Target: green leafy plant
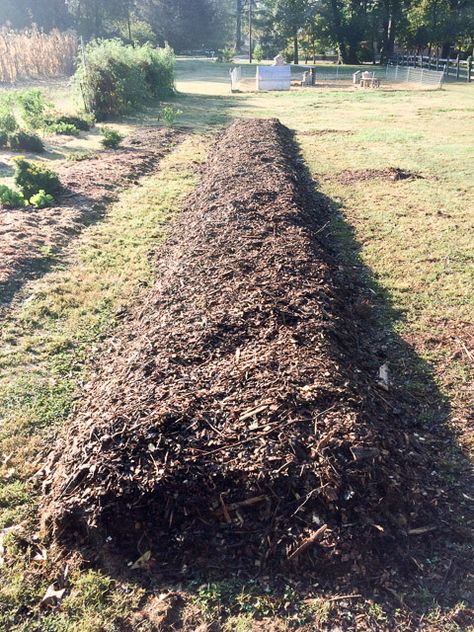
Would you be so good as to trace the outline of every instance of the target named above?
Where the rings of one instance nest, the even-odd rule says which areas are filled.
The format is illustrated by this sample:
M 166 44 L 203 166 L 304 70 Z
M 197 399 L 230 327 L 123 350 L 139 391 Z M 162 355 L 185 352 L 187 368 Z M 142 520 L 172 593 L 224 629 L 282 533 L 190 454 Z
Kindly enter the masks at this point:
M 47 102 L 41 90 L 37 89 L 31 89 L 20 92 L 16 96 L 16 102 L 19 108 L 21 116 L 28 129 L 36 130 L 41 129 L 46 126 L 46 118 L 48 110 L 51 108 L 51 104 Z
M 53 195 L 46 193 L 42 188 L 37 194 L 33 195 L 30 199 L 30 204 L 37 208 L 44 208 L 48 207 L 52 205 L 55 199 Z
M 111 128 L 102 128 L 101 131 L 102 136 L 101 143 L 104 148 L 114 149 L 118 148 L 124 138 L 118 131 Z
M 8 133 L 5 131 L 0 129 L 0 148 L 4 148 L 7 146 L 8 142 Z
M 47 130 L 52 133 L 57 134 L 73 136 L 77 136 L 80 134 L 80 130 L 73 124 L 64 122 L 55 122 L 48 125 Z
M 26 199 L 29 199 L 39 191 L 43 191 L 47 194 L 53 195 L 59 191 L 60 187 L 60 182 L 56 173 L 41 163 L 29 162 L 24 157 L 20 157 L 15 160 L 16 167 L 15 170 L 15 182 L 18 187 Z
M 255 47 L 253 52 L 253 56 L 256 62 L 261 62 L 263 59 L 264 55 L 263 50 L 260 44 L 258 42 Z
M 235 50 L 229 47 L 228 47 L 223 50 L 222 55 L 223 61 L 227 63 L 231 63 L 234 59 L 235 55 Z
M 2 132 L 11 133 L 17 130 L 19 126 L 14 115 L 12 111 L 3 106 L 4 107 L 0 106 L 0 129 Z
M 67 115 L 61 114 L 51 117 L 47 121 L 48 127 L 56 125 L 69 125 L 74 127 L 78 130 L 83 131 L 89 131 L 95 124 L 95 120 L 93 115 L 86 113 L 80 113 L 82 114 L 71 115 Z
M 160 118 L 163 120 L 164 124 L 168 127 L 172 127 L 176 121 L 178 117 L 179 117 L 184 113 L 179 109 L 175 108 L 171 106 L 164 106 L 161 110 L 160 114 Z
M 44 151 L 44 144 L 40 137 L 35 133 L 19 130 L 12 133 L 8 134 L 8 141 L 12 150 L 17 151 L 26 151 L 36 153 L 40 153 Z
M 21 208 L 26 205 L 26 201 L 23 195 L 17 191 L 5 185 L 0 185 L 0 205 L 4 208 Z
M 66 156 L 66 160 L 72 162 L 79 162 L 87 159 L 91 157 L 92 156 L 92 152 L 87 151 L 85 152 L 73 152 L 69 154 Z
M 88 109 L 99 120 L 104 120 L 110 116 L 124 113 L 138 107 L 153 98 L 166 96 L 174 92 L 174 72 L 175 60 L 173 52 L 169 47 L 157 49 L 149 44 L 134 47 L 116 39 L 89 42 L 84 51 L 84 63 L 80 64 L 74 80 L 79 84 Z

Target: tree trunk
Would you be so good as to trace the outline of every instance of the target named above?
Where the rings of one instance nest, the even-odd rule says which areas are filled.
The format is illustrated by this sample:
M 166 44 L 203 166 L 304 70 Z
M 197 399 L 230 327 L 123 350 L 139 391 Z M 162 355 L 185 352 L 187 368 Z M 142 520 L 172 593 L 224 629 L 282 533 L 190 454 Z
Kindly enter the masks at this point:
M 237 53 L 240 53 L 242 48 L 242 8 L 243 10 L 242 4 L 243 0 L 236 0 L 236 22 L 235 45 L 235 49 Z
M 297 65 L 299 64 L 299 53 L 298 36 L 297 31 L 294 35 L 293 39 L 294 47 L 294 64 Z

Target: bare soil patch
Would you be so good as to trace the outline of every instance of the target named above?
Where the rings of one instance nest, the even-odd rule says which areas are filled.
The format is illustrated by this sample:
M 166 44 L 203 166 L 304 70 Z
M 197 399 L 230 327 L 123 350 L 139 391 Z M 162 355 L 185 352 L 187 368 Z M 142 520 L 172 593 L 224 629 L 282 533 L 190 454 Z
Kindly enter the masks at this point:
M 385 180 L 394 182 L 404 180 L 410 180 L 423 179 L 422 175 L 395 167 L 389 167 L 391 168 L 377 169 L 353 169 L 345 170 L 328 178 L 334 180 L 343 184 L 348 184 L 377 179 Z
M 351 271 L 343 269 L 323 231 L 329 212 L 314 195 L 289 131 L 276 120 L 240 120 L 220 136 L 196 193 L 190 198 L 159 261 L 159 280 L 144 302 L 130 313 L 99 359 L 95 377 L 84 391 L 79 411 L 52 454 L 46 472 L 43 523 L 68 548 L 87 550 L 87 559 L 108 564 L 110 559 L 139 559 L 136 566 L 158 577 L 177 578 L 207 572 L 254 577 L 304 576 L 307 583 L 331 578 L 340 585 L 360 579 L 396 590 L 405 575 L 418 569 L 417 562 L 447 530 L 453 538 L 453 529 L 443 511 L 454 492 L 445 489 L 433 456 L 445 448 L 447 438 L 418 426 L 410 403 L 394 387 L 379 382 L 380 359 L 359 308 L 365 290 Z
M 139 178 L 158 170 L 160 159 L 167 154 L 180 139 L 182 134 L 174 130 L 152 129 L 141 129 L 126 139 L 120 149 L 102 151 L 85 160 L 63 164 L 58 170 L 63 189 L 57 200 L 58 205 L 54 208 L 17 210 L 0 210 L 0 304 L 9 302 L 14 294 L 26 280 L 36 277 L 48 269 L 52 256 L 87 224 L 99 218 L 106 205 L 116 199 L 120 191 L 138 182 Z

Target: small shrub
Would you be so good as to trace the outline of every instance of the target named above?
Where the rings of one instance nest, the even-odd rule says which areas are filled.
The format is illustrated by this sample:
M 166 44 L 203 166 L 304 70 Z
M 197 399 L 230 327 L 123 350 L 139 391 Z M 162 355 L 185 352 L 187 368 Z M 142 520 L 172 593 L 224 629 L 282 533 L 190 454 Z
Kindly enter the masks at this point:
M 72 126 L 81 131 L 88 131 L 95 125 L 95 120 L 93 116 L 84 112 L 83 114 L 71 115 L 59 115 L 49 120 L 49 126 L 56 124 L 63 124 Z
M 0 185 L 0 204 L 2 208 L 21 208 L 26 205 L 26 201 L 23 195 L 17 191 L 14 190 L 5 185 Z
M 27 161 L 22 156 L 15 160 L 16 165 L 15 174 L 15 182 L 26 199 L 29 199 L 39 191 L 43 190 L 47 194 L 53 195 L 59 191 L 60 187 L 60 182 L 56 173 L 42 164 Z
M 118 148 L 122 141 L 124 137 L 117 131 L 113 129 L 109 128 L 102 128 L 101 131 L 102 136 L 101 143 L 104 148 L 114 149 Z
M 51 108 L 51 104 L 46 101 L 42 92 L 38 89 L 31 89 L 17 93 L 16 102 L 20 110 L 20 113 L 23 120 L 28 129 L 36 130 L 44 128 L 46 124 L 47 111 Z
M 78 136 L 80 134 L 80 130 L 74 125 L 69 123 L 63 122 L 55 122 L 48 125 L 47 130 L 52 133 L 60 135 Z
M 227 63 L 231 63 L 234 59 L 235 55 L 235 50 L 229 47 L 228 47 L 223 50 L 223 51 L 222 55 L 223 61 Z
M 263 60 L 264 55 L 263 50 L 260 44 L 257 44 L 254 49 L 253 54 L 255 61 L 260 62 Z
M 92 156 L 92 152 L 72 152 L 66 156 L 66 160 L 69 161 L 73 162 L 77 162 L 85 160 L 91 157 Z
M 37 134 L 21 130 L 9 134 L 7 139 L 12 150 L 17 151 L 26 151 L 34 153 L 40 153 L 44 151 L 44 144 Z
M 8 143 L 8 133 L 5 131 L 0 129 L 0 149 L 6 147 Z
M 13 103 L 12 98 L 8 96 L 4 97 L 0 101 L 0 129 L 2 132 L 11 133 L 16 131 L 19 127 L 18 123 L 13 110 Z
M 30 204 L 37 208 L 44 208 L 48 207 L 52 205 L 55 199 L 53 195 L 46 193 L 42 188 L 37 194 L 33 195 L 30 199 Z
M 180 110 L 171 106 L 164 106 L 161 110 L 160 114 L 160 118 L 162 118 L 166 127 L 172 127 L 176 121 L 178 117 L 182 115 L 183 112 Z

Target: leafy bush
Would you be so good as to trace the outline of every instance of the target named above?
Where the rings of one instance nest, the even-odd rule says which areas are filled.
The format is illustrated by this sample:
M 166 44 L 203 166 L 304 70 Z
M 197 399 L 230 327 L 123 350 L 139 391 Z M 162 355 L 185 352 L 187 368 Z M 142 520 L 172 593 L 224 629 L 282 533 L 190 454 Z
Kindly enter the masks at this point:
M 17 151 L 26 151 L 36 153 L 40 153 L 44 151 L 44 146 L 43 142 L 37 134 L 21 130 L 9 134 L 7 139 L 12 150 Z
M 63 122 L 55 122 L 48 125 L 48 131 L 55 134 L 60 134 L 64 135 L 77 136 L 80 134 L 80 130 L 74 125 L 69 123 Z
M 162 118 L 164 122 L 167 127 L 172 127 L 178 117 L 182 115 L 182 111 L 171 106 L 164 106 L 161 110 L 160 114 L 160 118 Z
M 253 52 L 253 56 L 255 60 L 255 61 L 260 62 L 263 60 L 264 55 L 263 50 L 260 44 L 258 43 L 255 47 Z
M 96 116 L 97 120 L 103 120 L 110 116 L 121 114 L 139 106 L 153 97 L 166 95 L 174 91 L 174 56 L 170 48 L 156 49 L 149 44 L 135 47 L 123 44 L 119 39 L 90 42 L 84 50 L 85 62 L 79 65 L 76 77 L 89 110 Z
M 6 147 L 8 143 L 8 133 L 5 131 L 1 129 L 0 130 L 0 149 Z
M 0 185 L 0 204 L 2 208 L 23 208 L 26 204 L 26 200 L 22 194 L 12 189 L 5 185 Z
M 13 101 L 10 95 L 0 98 L 0 130 L 3 132 L 10 133 L 16 131 L 19 127 L 13 108 Z
M 115 149 L 120 145 L 124 137 L 117 131 L 111 128 L 102 128 L 101 131 L 102 136 L 101 143 L 104 148 L 108 148 Z
M 235 50 L 231 48 L 228 47 L 223 50 L 223 56 L 224 62 L 229 63 L 230 63 L 234 60 L 235 54 Z
M 60 115 L 54 118 L 51 123 L 61 124 L 62 123 L 74 126 L 77 130 L 84 131 L 88 131 L 94 127 L 95 121 L 93 116 L 87 113 L 80 113 L 82 114 L 70 115 Z
M 41 129 L 45 127 L 48 110 L 51 108 L 51 104 L 47 102 L 41 90 L 37 89 L 31 89 L 17 93 L 16 98 L 16 102 L 20 110 L 20 113 L 24 123 L 28 129 L 35 130 Z
M 37 194 L 33 195 L 30 199 L 30 204 L 37 208 L 44 208 L 48 207 L 52 205 L 55 199 L 53 195 L 46 193 L 42 188 Z
M 60 187 L 60 182 L 56 173 L 42 164 L 27 161 L 22 156 L 15 160 L 16 167 L 15 172 L 15 183 L 23 194 L 25 198 L 29 199 L 39 191 L 43 190 L 47 194 L 53 195 L 59 191 Z

